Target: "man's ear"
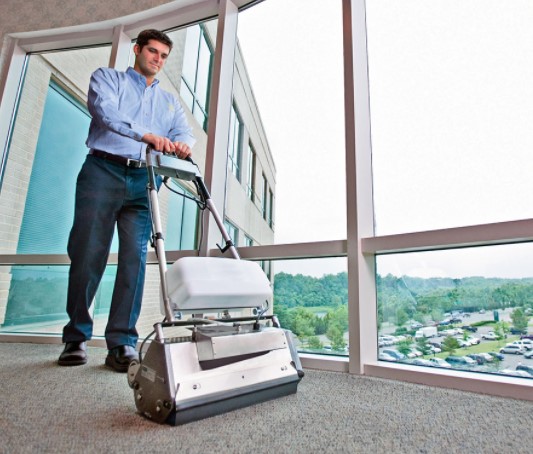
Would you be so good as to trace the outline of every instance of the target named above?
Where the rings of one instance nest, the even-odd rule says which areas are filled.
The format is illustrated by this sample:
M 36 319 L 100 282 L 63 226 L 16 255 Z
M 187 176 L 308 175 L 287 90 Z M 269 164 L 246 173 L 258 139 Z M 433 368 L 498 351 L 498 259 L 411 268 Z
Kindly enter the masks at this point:
M 133 48 L 134 53 L 135 55 L 139 55 L 140 53 L 140 46 L 137 44 L 135 44 Z

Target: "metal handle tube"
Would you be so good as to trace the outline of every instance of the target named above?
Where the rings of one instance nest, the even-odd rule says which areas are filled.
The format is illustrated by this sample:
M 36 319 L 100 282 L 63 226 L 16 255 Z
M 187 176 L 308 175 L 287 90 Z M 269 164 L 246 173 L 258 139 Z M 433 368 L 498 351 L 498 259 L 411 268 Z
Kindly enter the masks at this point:
M 148 187 L 147 187 L 151 211 L 153 230 L 153 234 L 155 239 L 154 243 L 158 260 L 160 276 L 161 289 L 166 320 L 171 322 L 175 320 L 173 312 L 170 305 L 170 300 L 168 294 L 166 278 L 167 264 L 166 259 L 159 207 L 157 187 L 152 159 L 151 147 L 147 145 L 146 152 L 146 161 L 148 173 Z
M 236 259 L 240 259 L 238 252 L 233 243 L 229 235 L 226 230 L 222 220 L 217 211 L 215 206 L 211 199 L 207 199 L 205 202 L 207 207 L 211 213 L 215 221 L 221 232 L 223 238 L 227 245 L 229 241 L 230 245 L 228 249 L 233 257 Z

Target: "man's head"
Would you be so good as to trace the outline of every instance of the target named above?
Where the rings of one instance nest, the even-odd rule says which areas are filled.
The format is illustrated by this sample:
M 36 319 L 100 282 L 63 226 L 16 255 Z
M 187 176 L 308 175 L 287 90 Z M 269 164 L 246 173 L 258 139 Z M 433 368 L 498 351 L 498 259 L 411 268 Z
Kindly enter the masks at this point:
M 133 49 L 136 56 L 134 66 L 134 70 L 146 77 L 148 86 L 152 83 L 157 73 L 161 70 L 165 63 L 172 48 L 172 42 L 167 35 L 157 30 L 150 29 L 141 32 L 138 36 L 137 41 Z
M 172 51 L 173 44 L 172 40 L 168 36 L 168 35 L 158 30 L 152 29 L 148 29 L 140 32 L 136 40 L 136 44 L 142 49 L 150 40 L 154 40 L 158 41 L 163 44 L 167 45 L 169 48 L 169 53 L 171 49 Z

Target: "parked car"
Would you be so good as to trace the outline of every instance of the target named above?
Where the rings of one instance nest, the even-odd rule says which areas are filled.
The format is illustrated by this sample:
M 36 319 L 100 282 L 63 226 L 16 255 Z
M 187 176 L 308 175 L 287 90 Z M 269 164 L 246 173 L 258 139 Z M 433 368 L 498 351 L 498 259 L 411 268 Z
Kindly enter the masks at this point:
M 429 360 L 432 364 L 435 367 L 450 368 L 452 367 L 450 363 L 446 362 L 445 360 L 441 358 L 436 357 L 434 358 L 430 358 Z
M 384 346 L 388 346 L 393 345 L 395 340 L 393 336 L 379 336 L 378 339 L 378 346 L 380 343 Z
M 533 341 L 529 339 L 520 339 L 522 340 L 513 341 L 512 344 L 516 345 L 520 345 L 523 349 L 528 350 L 533 350 Z
M 471 358 L 477 362 L 477 364 L 481 364 L 480 365 L 487 363 L 487 359 L 483 356 L 479 354 L 468 354 L 467 357 Z
M 524 354 L 525 350 L 521 346 L 514 344 L 507 344 L 507 345 L 500 349 L 500 353 L 515 354 Z
M 520 334 L 518 335 L 526 334 L 525 330 L 518 329 L 514 327 L 511 327 L 510 329 L 510 333 L 513 334 Z
M 533 340 L 533 334 L 524 334 L 526 335 L 522 335 L 521 334 L 520 339 L 524 340 L 522 339 L 528 339 Z
M 415 358 L 412 362 L 412 364 L 417 365 L 429 367 L 433 367 L 433 363 L 429 360 L 421 358 Z
M 508 375 L 520 377 L 531 378 L 531 376 L 528 372 L 520 370 L 504 369 L 502 370 L 500 370 L 499 373 L 504 375 Z
M 533 359 L 533 350 L 529 351 L 528 351 L 524 353 L 524 358 L 529 359 Z
M 505 356 L 503 354 L 496 352 L 488 352 L 488 354 L 492 356 L 495 360 L 501 361 L 505 359 Z
M 428 342 L 429 344 L 430 345 L 437 348 L 441 349 L 442 347 L 442 342 L 437 341 L 433 340 Z
M 498 336 L 492 331 L 491 331 L 487 333 L 484 333 L 481 337 L 486 340 L 497 340 L 498 338 Z
M 378 360 L 389 361 L 397 361 L 397 359 L 391 355 L 381 352 L 378 355 Z
M 461 348 L 471 347 L 470 346 L 472 345 L 469 341 L 462 339 L 457 338 L 457 340 Z
M 477 362 L 471 358 L 467 356 L 449 356 L 444 360 L 446 361 L 452 365 L 463 366 L 473 366 L 477 364 Z
M 391 356 L 397 360 L 402 360 L 406 359 L 406 355 L 403 354 L 396 350 L 392 349 L 384 349 L 381 352 Z
M 519 364 L 516 366 L 516 370 L 519 371 L 524 371 L 531 375 L 533 378 L 533 366 Z
M 467 325 L 465 325 L 461 327 L 464 331 L 465 330 L 472 332 L 477 332 L 478 330 L 478 328 L 473 326 Z
M 475 345 L 480 344 L 480 339 L 476 337 L 472 336 L 468 336 L 466 340 L 472 345 Z
M 485 358 L 486 362 L 490 362 L 494 361 L 495 357 L 489 353 L 483 352 L 477 354 Z M 503 354 L 502 357 L 503 359 Z

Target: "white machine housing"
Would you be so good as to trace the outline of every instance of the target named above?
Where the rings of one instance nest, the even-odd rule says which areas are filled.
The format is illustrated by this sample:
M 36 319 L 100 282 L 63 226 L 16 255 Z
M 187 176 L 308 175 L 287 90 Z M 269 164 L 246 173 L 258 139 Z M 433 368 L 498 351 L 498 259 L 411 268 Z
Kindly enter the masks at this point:
M 272 290 L 270 282 L 261 268 L 256 262 L 227 258 L 205 257 L 185 257 L 176 261 L 166 272 L 167 293 L 170 301 L 170 306 L 173 311 L 200 311 L 208 309 L 255 308 L 271 305 L 272 297 Z M 163 292 L 161 292 L 161 313 L 165 316 L 164 297 Z

